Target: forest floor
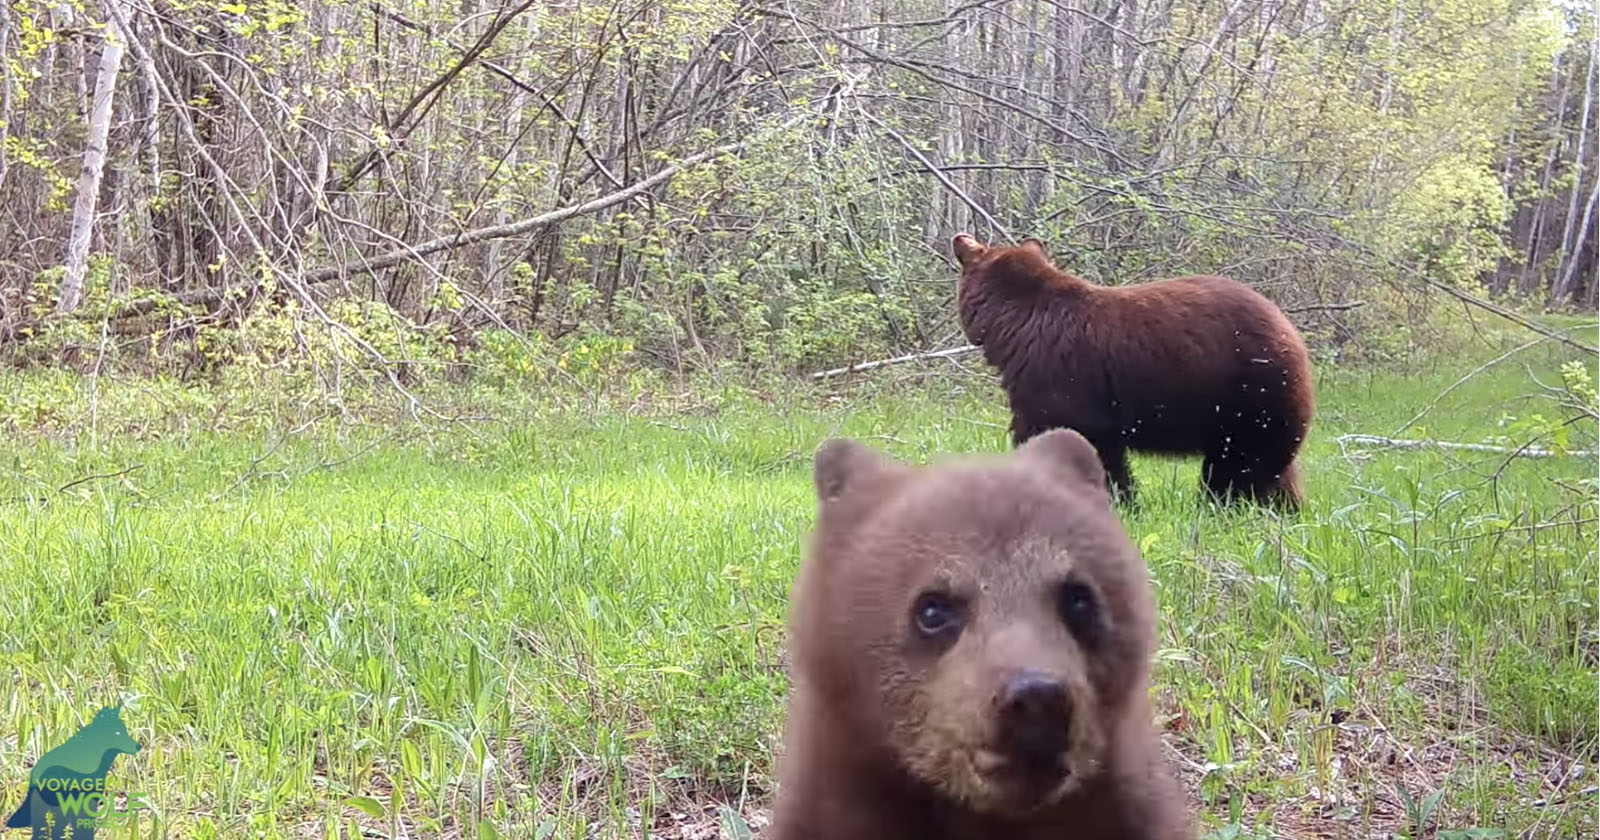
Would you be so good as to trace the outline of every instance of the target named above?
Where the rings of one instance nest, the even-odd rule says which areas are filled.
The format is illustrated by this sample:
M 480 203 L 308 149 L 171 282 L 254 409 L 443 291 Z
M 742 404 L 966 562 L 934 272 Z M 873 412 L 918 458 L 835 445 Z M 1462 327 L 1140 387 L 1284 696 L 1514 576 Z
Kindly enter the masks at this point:
M 907 459 L 1005 448 L 1005 408 L 989 376 L 950 367 L 899 368 L 794 394 L 640 401 L 631 410 L 530 410 L 513 422 L 284 422 L 184 387 L 9 373 L 1 382 L 0 439 L 0 663 L 0 811 L 14 810 L 32 762 L 118 698 L 140 751 L 117 762 L 109 787 L 142 795 L 155 810 L 136 812 L 140 837 L 735 837 L 763 824 L 785 695 L 782 624 L 787 594 L 814 511 L 809 458 L 821 439 L 848 434 Z M 1195 460 L 1136 459 L 1143 504 L 1126 522 L 1149 564 L 1160 608 L 1154 688 L 1159 726 L 1209 837 L 1576 837 L 1596 834 L 1597 684 L 1595 458 L 1340 444 L 1345 433 L 1520 446 L 1555 416 L 1544 390 L 1572 354 L 1536 345 L 1451 385 L 1530 337 L 1489 331 L 1457 348 L 1382 369 L 1318 368 L 1320 411 L 1303 465 L 1310 505 L 1295 517 L 1202 504 Z M 53 391 L 78 413 L 63 419 L 35 397 Z M 1592 426 L 1572 425 L 1573 440 L 1592 446 Z

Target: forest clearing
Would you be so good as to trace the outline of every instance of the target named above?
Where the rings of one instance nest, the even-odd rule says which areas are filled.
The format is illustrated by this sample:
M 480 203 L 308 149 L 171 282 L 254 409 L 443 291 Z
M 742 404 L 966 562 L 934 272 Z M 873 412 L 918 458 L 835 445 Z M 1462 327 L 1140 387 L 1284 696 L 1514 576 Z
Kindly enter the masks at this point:
M 1600 596 L 1596 233 L 1600 228 L 1600 40 L 1593 6 L 1553 0 L 1160 0 L 792 0 L 239 1 L 9 0 L 0 9 L 0 606 L 0 817 L 18 812 L 51 750 L 119 714 L 103 836 L 166 838 L 753 838 L 768 825 L 789 682 L 785 611 L 817 509 L 811 462 L 823 440 L 847 435 L 909 462 L 1012 449 L 1007 394 L 958 319 L 956 233 L 1012 245 L 1034 237 L 1060 269 L 1110 287 L 1190 274 L 1226 275 L 1265 295 L 1305 338 L 1317 409 L 1298 462 L 1306 503 L 1297 511 L 1218 505 L 1200 494 L 1200 459 L 1133 455 L 1140 503 L 1117 508 L 1149 571 L 1156 608 L 1152 720 L 1202 838 L 1572 838 L 1600 832 Z

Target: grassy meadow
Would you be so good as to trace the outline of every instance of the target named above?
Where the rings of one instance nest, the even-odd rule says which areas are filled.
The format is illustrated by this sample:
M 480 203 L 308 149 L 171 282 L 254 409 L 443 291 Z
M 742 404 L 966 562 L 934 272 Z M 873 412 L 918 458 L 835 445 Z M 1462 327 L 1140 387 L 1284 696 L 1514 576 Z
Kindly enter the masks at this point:
M 11 678 L 0 684 L 0 810 L 12 811 L 34 759 L 118 699 L 141 752 L 117 761 L 111 786 L 144 795 L 155 808 L 107 837 L 735 837 L 762 824 L 782 714 L 785 598 L 811 521 L 810 455 L 824 437 L 854 435 L 905 459 L 1006 448 L 1006 412 L 994 382 L 974 363 L 890 369 L 811 389 L 596 410 L 542 407 L 537 393 L 523 395 L 510 420 L 454 422 L 218 421 L 227 412 L 201 390 L 11 373 L 0 384 L 13 410 L 0 450 L 0 659 Z M 1489 332 L 1407 365 L 1318 369 L 1320 412 L 1303 465 L 1310 506 L 1290 519 L 1255 509 L 1214 510 L 1197 495 L 1198 460 L 1135 460 L 1142 503 L 1126 522 L 1149 564 L 1160 608 L 1154 694 L 1171 755 L 1209 837 L 1579 837 L 1597 832 L 1596 459 L 1340 445 L 1342 433 L 1519 446 L 1530 415 L 1554 416 L 1544 391 L 1572 355 L 1540 344 L 1473 372 L 1530 337 Z M 29 417 L 17 395 L 54 390 L 71 415 Z

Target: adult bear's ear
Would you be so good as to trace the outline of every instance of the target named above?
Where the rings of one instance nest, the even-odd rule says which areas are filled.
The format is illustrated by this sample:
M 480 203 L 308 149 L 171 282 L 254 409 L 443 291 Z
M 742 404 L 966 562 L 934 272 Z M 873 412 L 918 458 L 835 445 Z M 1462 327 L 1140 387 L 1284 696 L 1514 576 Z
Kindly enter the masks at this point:
M 854 440 L 841 438 L 827 440 L 819 448 L 814 459 L 813 479 L 817 498 L 820 503 L 828 503 L 841 497 L 853 487 L 870 478 L 884 474 L 891 469 L 891 464 L 877 452 Z
M 982 256 L 988 249 L 985 245 L 979 242 L 970 234 L 962 233 L 954 237 L 952 241 L 952 249 L 958 261 L 962 267 L 966 267 L 972 262 Z
M 1098 453 L 1084 437 L 1071 429 L 1055 428 L 1035 436 L 1017 450 L 1017 455 L 1030 465 L 1042 470 L 1053 479 L 1075 485 L 1085 485 L 1102 493 L 1106 492 L 1106 475 Z
M 1036 252 L 1042 258 L 1048 259 L 1048 254 L 1044 244 L 1039 238 L 1029 237 L 1020 242 L 1020 247 Z

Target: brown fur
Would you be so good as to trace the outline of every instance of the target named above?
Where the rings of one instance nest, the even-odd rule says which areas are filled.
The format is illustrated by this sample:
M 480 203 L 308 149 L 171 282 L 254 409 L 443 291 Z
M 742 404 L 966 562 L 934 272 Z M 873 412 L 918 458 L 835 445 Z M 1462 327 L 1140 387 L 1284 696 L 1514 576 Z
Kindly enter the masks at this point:
M 1169 454 L 1203 454 L 1203 484 L 1217 496 L 1249 498 L 1296 509 L 1303 501 L 1295 460 L 1315 412 L 1310 360 L 1300 334 L 1276 305 L 1248 287 L 1224 277 L 1191 276 L 1123 287 L 1102 287 L 1061 271 L 1051 264 L 1038 240 L 1029 239 L 1019 246 L 985 246 L 964 233 L 952 242 L 962 269 L 957 302 L 963 331 L 999 372 L 1012 409 L 1012 438 L 1016 446 L 1050 427 L 1075 429 L 1094 445 L 1116 490 L 1131 498 L 1133 484 L 1125 456 L 1129 450 Z
M 1192 836 L 1181 792 L 1160 757 L 1147 694 L 1154 622 L 1146 569 L 1113 513 L 1096 453 L 1077 433 L 1059 429 L 1035 438 L 1009 455 L 921 468 L 892 463 L 853 441 L 833 440 L 819 451 L 814 469 L 820 516 L 806 562 L 792 594 L 790 630 L 792 688 L 770 840 L 1174 840 Z M 929 636 L 916 626 L 929 597 L 943 597 L 961 621 L 955 632 Z M 1061 705 L 1007 705 L 1019 686 L 1049 686 Z

